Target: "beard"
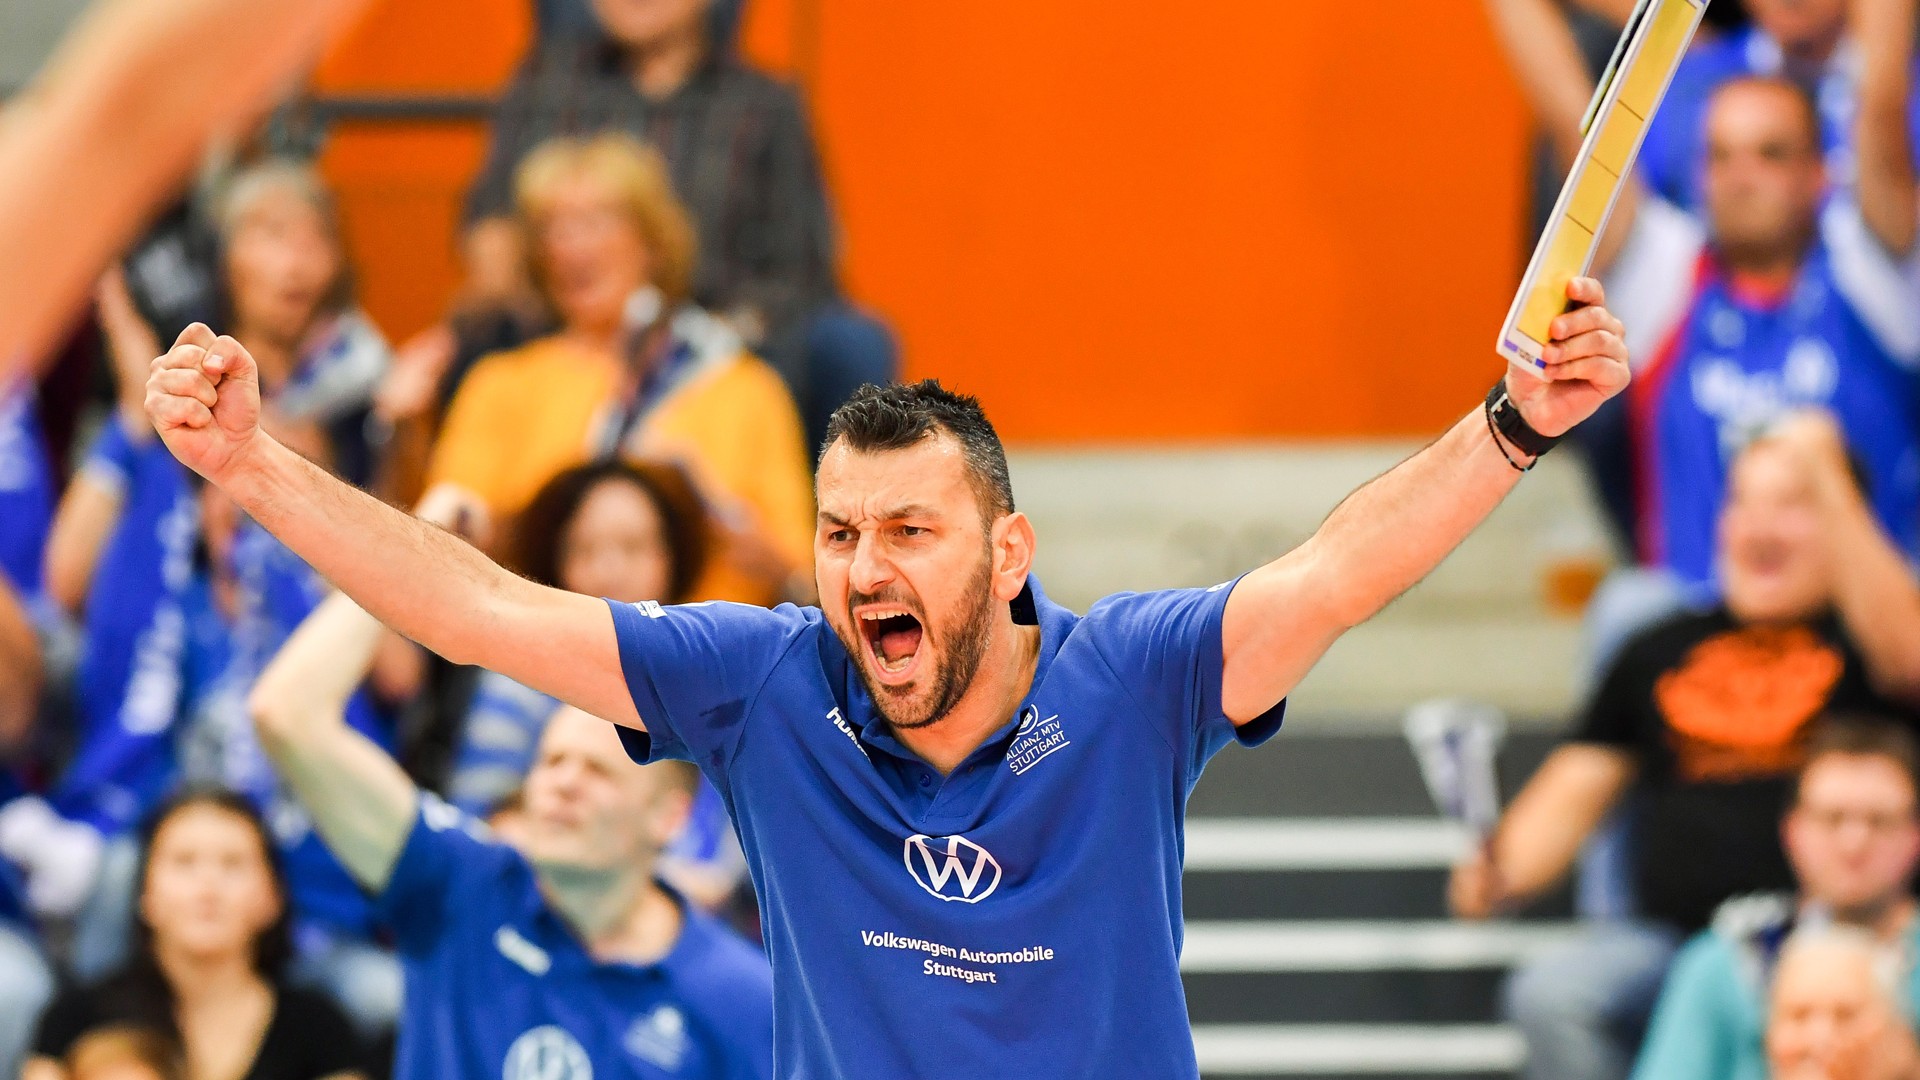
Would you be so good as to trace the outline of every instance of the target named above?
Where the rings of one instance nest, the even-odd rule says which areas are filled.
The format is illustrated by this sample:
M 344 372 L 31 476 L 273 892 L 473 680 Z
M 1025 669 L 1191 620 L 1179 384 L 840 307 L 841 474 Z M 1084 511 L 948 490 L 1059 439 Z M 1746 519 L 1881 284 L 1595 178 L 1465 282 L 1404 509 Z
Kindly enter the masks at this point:
M 922 649 L 931 648 L 937 640 L 943 648 L 929 675 L 907 686 L 893 687 L 878 683 L 871 670 L 872 652 L 850 616 L 848 632 L 837 631 L 848 653 L 862 658 L 855 668 L 881 717 L 893 731 L 924 729 L 945 718 L 970 688 L 986 652 L 991 635 L 991 562 L 984 559 L 963 593 L 965 599 L 961 608 L 937 629 L 920 616 L 923 628 Z M 895 595 L 851 593 L 848 611 L 859 604 L 881 602 L 907 603 L 907 598 Z

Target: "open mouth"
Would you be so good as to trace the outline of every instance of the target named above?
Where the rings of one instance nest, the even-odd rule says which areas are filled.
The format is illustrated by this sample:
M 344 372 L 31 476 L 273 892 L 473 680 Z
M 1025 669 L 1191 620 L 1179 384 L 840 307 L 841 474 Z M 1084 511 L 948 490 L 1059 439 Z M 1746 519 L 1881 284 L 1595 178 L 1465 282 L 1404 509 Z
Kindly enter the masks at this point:
M 923 637 L 923 626 L 915 616 L 903 610 L 878 610 L 859 613 L 856 617 L 877 667 L 885 675 L 902 675 L 908 671 L 917 656 Z

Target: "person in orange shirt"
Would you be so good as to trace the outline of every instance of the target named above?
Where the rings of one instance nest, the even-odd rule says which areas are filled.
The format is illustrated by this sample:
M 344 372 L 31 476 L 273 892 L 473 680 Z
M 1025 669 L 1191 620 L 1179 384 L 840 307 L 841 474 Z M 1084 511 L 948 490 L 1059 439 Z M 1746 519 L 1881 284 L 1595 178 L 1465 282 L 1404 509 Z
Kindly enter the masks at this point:
M 695 251 L 694 233 L 659 154 L 624 135 L 554 140 L 531 154 L 516 173 L 516 208 L 528 238 L 534 279 L 562 325 L 555 334 L 479 361 L 454 396 L 428 467 L 429 488 L 448 484 L 475 500 L 495 519 L 511 518 L 552 476 L 573 465 L 613 455 L 674 461 L 691 474 L 721 527 L 720 549 L 693 591 L 696 597 L 768 604 L 795 593 L 793 580 L 810 580 L 813 505 L 800 419 L 779 375 L 747 351 L 724 323 L 687 302 Z

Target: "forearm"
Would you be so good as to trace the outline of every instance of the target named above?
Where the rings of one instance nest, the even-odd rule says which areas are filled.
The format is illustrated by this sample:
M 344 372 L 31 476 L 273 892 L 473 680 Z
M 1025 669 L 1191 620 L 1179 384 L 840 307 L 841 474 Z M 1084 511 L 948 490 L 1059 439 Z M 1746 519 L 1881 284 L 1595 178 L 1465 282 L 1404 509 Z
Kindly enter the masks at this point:
M 513 575 L 455 536 L 393 508 L 331 476 L 279 444 L 261 435 L 257 452 L 225 487 L 253 518 L 380 621 L 456 663 L 490 666 L 495 648 L 511 645 L 507 614 L 515 601 L 540 588 Z
M 1863 216 L 1876 237 L 1892 254 L 1905 255 L 1913 248 L 1920 205 L 1912 159 L 1913 150 L 1908 128 L 1908 115 L 1915 14 L 1914 0 L 1888 0 L 1854 5 L 1857 24 L 1851 29 L 1862 50 L 1862 70 L 1856 116 L 1857 198 Z
M 382 625 L 345 595 L 337 592 L 320 603 L 287 640 L 257 680 L 252 693 L 252 712 L 263 727 L 288 727 L 287 737 L 297 737 L 320 727 L 345 727 L 345 706 L 366 677 L 384 632 Z M 297 714 L 310 714 L 314 719 L 296 725 L 275 723 L 281 718 Z
M 1537 898 L 1558 884 L 1568 873 L 1585 843 L 1617 802 L 1636 774 L 1631 759 L 1622 751 L 1601 745 L 1573 743 L 1556 750 L 1514 798 L 1492 837 L 1492 853 L 1501 891 L 1509 902 L 1524 904 Z
M 1567 21 L 1550 0 L 1487 0 L 1493 26 L 1538 123 L 1551 141 L 1558 163 L 1569 168 L 1576 158 L 1583 139 L 1579 124 L 1591 99 L 1594 82 Z
M 1348 497 L 1304 545 L 1244 577 L 1229 599 L 1222 630 L 1225 656 L 1223 707 L 1229 718 L 1243 722 L 1267 711 L 1299 681 L 1340 634 L 1366 620 L 1432 570 L 1513 489 L 1520 475 L 1493 439 L 1483 410 L 1476 409 L 1430 446 Z M 1514 448 L 1505 448 L 1515 461 L 1525 461 Z
M 1474 530 L 1517 484 L 1521 475 L 1512 463 L 1528 461 L 1517 449 L 1495 442 L 1482 409 L 1475 409 L 1433 444 L 1353 494 L 1332 513 L 1308 543 L 1327 593 L 1343 630 L 1366 620 L 1425 577 Z
M 1837 478 L 1821 485 L 1820 503 L 1835 573 L 1835 600 L 1841 619 L 1863 657 L 1870 680 L 1883 694 L 1910 702 L 1920 701 L 1920 587 L 1908 562 L 1880 526 L 1864 498 L 1846 482 Z
M 37 711 L 43 675 L 42 659 L 37 635 L 24 607 L 5 579 L 0 579 L 0 749 L 15 745 L 26 735 Z
M 324 841 L 355 879 L 367 888 L 382 889 L 405 841 L 417 807 L 418 792 L 395 761 L 345 722 L 346 703 L 364 678 L 385 631 L 377 621 L 338 592 L 321 603 L 288 640 L 255 685 L 249 704 L 264 747 L 280 774 L 313 819 Z

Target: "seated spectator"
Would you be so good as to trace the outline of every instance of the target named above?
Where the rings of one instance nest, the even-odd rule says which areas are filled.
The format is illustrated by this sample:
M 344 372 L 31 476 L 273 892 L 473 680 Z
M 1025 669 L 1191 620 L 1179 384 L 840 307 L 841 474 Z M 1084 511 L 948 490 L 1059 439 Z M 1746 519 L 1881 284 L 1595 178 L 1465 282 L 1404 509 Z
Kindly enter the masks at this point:
M 351 273 L 333 197 L 313 167 L 281 158 L 243 169 L 230 182 L 217 203 L 227 327 L 256 360 L 279 437 L 299 436 L 296 447 L 352 482 L 365 484 L 372 474 L 378 438 L 367 429 L 373 395 L 389 364 L 389 348 L 377 328 L 354 306 Z
M 269 422 L 282 439 L 351 480 L 363 483 L 370 477 L 377 445 L 367 426 L 372 396 L 388 365 L 388 350 L 380 334 L 354 305 L 351 273 L 331 195 L 312 168 L 284 160 L 271 160 L 236 173 L 218 203 L 223 302 L 233 335 L 257 356 Z M 115 370 L 119 406 L 115 418 L 61 502 L 47 556 L 50 593 L 69 611 L 81 613 L 105 544 L 123 521 L 130 483 L 146 479 L 150 500 L 158 505 L 182 492 L 185 469 L 137 471 L 142 452 L 158 445 L 142 408 L 150 363 L 163 350 L 116 270 L 104 276 L 97 294 L 100 323 Z
M 508 305 L 522 288 L 517 270 L 520 242 L 509 219 L 517 171 L 538 147 L 555 137 L 622 132 L 658 147 L 671 167 L 673 187 L 692 212 L 701 256 L 691 279 L 691 300 L 724 318 L 785 377 L 804 417 L 808 448 L 820 446 L 827 415 L 861 383 L 892 381 L 897 365 L 895 344 L 884 326 L 847 305 L 835 278 L 835 227 L 806 119 L 794 91 L 742 65 L 713 34 L 709 0 L 591 0 L 599 25 L 583 27 L 586 33 L 547 40 L 534 51 L 507 90 L 494 120 L 492 150 L 468 197 L 468 305 Z M 438 363 L 444 367 L 452 350 L 442 350 Z
M 191 476 L 184 479 L 187 498 L 147 522 L 166 549 L 158 567 L 122 530 L 108 550 L 107 568 L 129 564 L 134 572 L 99 574 L 90 599 L 81 694 L 87 726 L 77 753 L 47 797 L 63 820 L 88 827 L 59 845 L 60 873 L 95 849 L 100 878 L 80 911 L 46 909 L 44 915 L 78 914 L 70 962 L 83 977 L 96 977 L 119 965 L 129 946 L 125 933 L 134 892 L 131 827 L 181 784 L 214 784 L 244 793 L 277 825 L 274 838 L 288 871 L 299 955 L 295 975 L 334 994 L 368 1035 L 390 1025 L 399 1008 L 399 970 L 388 952 L 374 944 L 374 909 L 289 802 L 255 741 L 244 707 L 246 692 L 280 640 L 309 612 L 322 587 L 313 572 L 257 526 L 239 519 L 230 499 Z M 351 721 L 383 743 L 393 742 L 393 719 L 361 692 L 350 707 Z M 139 509 L 147 497 L 135 487 L 128 506 Z M 148 452 L 140 457 L 143 469 L 160 465 Z
M 519 171 L 517 202 L 534 242 L 536 277 L 564 326 L 557 334 L 481 361 L 456 394 L 429 466 L 429 485 L 448 484 L 475 495 L 496 519 L 512 516 L 558 471 L 599 457 L 619 455 L 675 461 L 688 470 L 728 538 L 724 550 L 693 588 L 702 597 L 764 603 L 779 599 L 811 564 L 812 499 L 797 418 L 790 399 L 773 371 L 744 351 L 736 334 L 687 301 L 694 238 L 658 155 L 620 135 L 554 143 L 528 158 Z
M 1785 944 L 1776 969 L 1769 1013 L 1767 1049 L 1770 1080 L 1920 1080 L 1920 1048 L 1896 1005 L 1899 989 L 1872 936 L 1848 927 L 1799 932 Z
M 61 1062 L 73 1060 L 75 1047 L 89 1032 L 135 1025 L 161 1032 L 183 1048 L 189 1080 L 348 1080 L 359 1075 L 358 1044 L 344 1016 L 325 998 L 289 986 L 284 978 L 292 947 L 287 892 L 267 827 L 244 797 L 215 790 L 194 790 L 170 800 L 153 819 L 142 844 L 136 950 L 126 966 L 105 980 L 60 996 L 43 1016 L 23 1080 L 58 1080 L 72 1076 Z
M 69 1051 L 63 1064 L 66 1080 L 189 1080 L 183 1050 L 166 1033 L 152 1028 L 129 1025 L 99 1028 L 79 1038 Z
M 262 741 L 330 845 L 359 882 L 378 897 L 406 963 L 408 989 L 395 1073 L 397 1077 L 521 1075 L 512 1062 L 534 1058 L 568 1075 L 606 1072 L 612 1076 L 770 1077 L 772 1073 L 772 979 L 765 957 L 653 878 L 657 854 L 683 823 L 698 775 L 687 765 L 632 767 L 612 726 L 571 708 L 561 711 L 546 726 L 516 825 L 518 850 L 495 841 L 477 821 L 416 788 L 393 761 L 342 722 L 342 709 L 383 630 L 343 595 L 324 602 L 264 674 L 252 697 Z
M 1626 186 L 1595 258 L 1611 304 L 1626 325 L 1638 371 L 1626 407 L 1638 501 L 1636 525 L 1642 564 L 1667 570 L 1684 586 L 1713 587 L 1713 521 L 1735 449 L 1790 410 L 1815 406 L 1833 413 L 1862 458 L 1875 511 L 1902 550 L 1920 553 L 1920 416 L 1912 371 L 1920 361 L 1920 287 L 1914 253 L 1917 196 L 1906 110 L 1910 87 L 1914 0 L 1873 0 L 1861 4 L 1859 106 L 1853 119 L 1859 169 L 1849 185 L 1830 185 L 1822 162 L 1820 109 L 1796 85 L 1780 78 L 1749 76 L 1723 82 L 1712 92 L 1704 118 L 1703 215 L 1696 218 L 1635 183 Z M 1580 116 L 1592 85 L 1550 0 L 1492 0 L 1510 56 L 1565 162 L 1578 153 Z
M 1456 868 L 1450 899 L 1457 914 L 1477 918 L 1527 903 L 1560 882 L 1591 831 L 1637 782 L 1637 825 L 1630 848 L 1638 918 L 1592 923 L 1575 941 L 1540 954 L 1518 970 L 1508 989 L 1509 1008 L 1529 1043 L 1528 1075 L 1556 1080 L 1625 1076 L 1666 967 L 1683 936 L 1704 928 L 1721 902 L 1745 892 L 1791 888 L 1792 878 L 1780 848 L 1777 817 L 1815 718 L 1828 711 L 1859 711 L 1915 722 L 1912 703 L 1920 699 L 1920 583 L 1867 508 L 1830 421 L 1806 416 L 1738 455 L 1721 524 L 1724 604 L 1708 613 L 1679 615 L 1640 633 L 1621 650 L 1567 743 L 1555 750 L 1507 809 L 1489 850 Z
M 302 977 L 329 987 L 369 1032 L 389 1023 L 398 1010 L 399 972 L 390 955 L 372 944 L 372 906 L 280 796 L 277 780 L 259 752 L 244 707 L 245 691 L 279 642 L 325 591 L 316 574 L 177 463 L 155 437 L 140 408 L 147 371 L 159 347 L 117 275 L 108 275 L 99 289 L 100 315 L 120 386 L 121 408 L 104 428 L 60 505 L 47 554 L 49 594 L 82 619 L 84 639 L 78 674 L 79 746 L 49 798 L 61 817 L 93 829 L 91 844 L 70 833 L 56 849 L 59 866 L 36 865 L 34 877 L 82 878 L 87 861 L 99 862 L 101 879 L 79 917 L 70 961 L 82 977 L 98 977 L 122 962 L 133 890 L 131 828 L 182 781 L 211 782 L 248 793 L 275 823 L 292 884 Z M 339 228 L 326 193 L 311 169 L 271 160 L 236 174 L 220 202 L 223 289 L 237 332 L 272 360 L 260 360 L 266 414 L 293 444 L 324 464 L 368 466 L 373 449 L 363 418 L 385 363 L 385 346 L 353 306 Z M 354 721 L 383 739 L 390 739 L 392 722 L 364 698 L 355 700 Z M 37 890 L 71 902 L 70 890 Z
M 1855 174 L 1854 120 L 1861 103 L 1860 37 L 1847 26 L 1850 8 L 1873 7 L 1844 0 L 1743 0 L 1750 23 L 1721 36 L 1702 35 L 1681 63 L 1665 102 L 1650 124 L 1640 156 L 1640 176 L 1658 197 L 1695 213 L 1702 207 L 1701 145 L 1706 107 L 1715 90 L 1728 81 L 1754 76 L 1786 78 L 1811 90 L 1820 107 L 1821 140 L 1827 171 L 1835 184 L 1849 187 Z M 1903 106 L 1903 119 L 1913 137 L 1920 140 L 1920 101 L 1910 99 Z M 1869 21 L 1867 32 L 1873 32 L 1873 11 L 1862 11 Z
M 554 477 L 534 496 L 513 527 L 514 568 L 537 582 L 579 593 L 630 602 L 652 599 L 669 604 L 701 599 L 690 592 L 705 563 L 708 529 L 703 510 L 681 473 L 672 467 L 612 460 L 571 467 Z M 460 732 L 446 791 L 449 801 L 469 815 L 484 818 L 519 788 L 532 764 L 542 727 L 561 703 L 496 673 L 481 672 Z
M 1920 1023 L 1920 970 L 1902 960 L 1920 953 L 1920 922 L 1908 887 L 1920 858 L 1920 745 L 1906 728 L 1866 718 L 1825 719 L 1811 742 L 1783 828 L 1784 845 L 1798 885 L 1797 893 L 1761 894 L 1729 900 L 1716 914 L 1712 928 L 1694 937 L 1678 955 L 1664 987 L 1633 1075 L 1640 1080 L 1764 1080 L 1766 995 L 1781 944 L 1799 927 L 1850 926 L 1870 935 L 1883 959 L 1905 975 L 1900 1001 L 1906 1023 Z

